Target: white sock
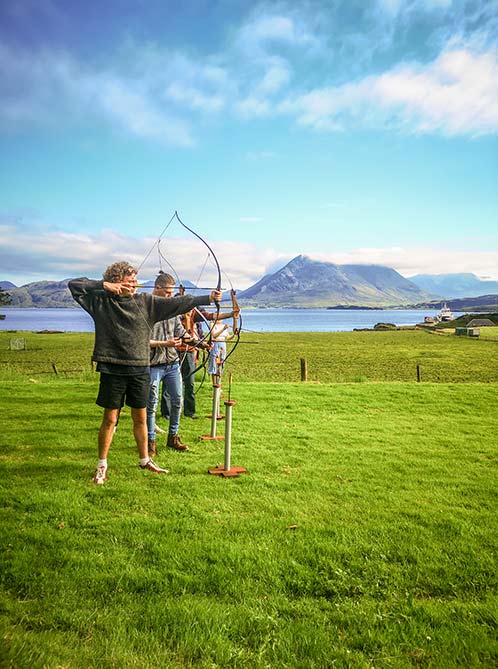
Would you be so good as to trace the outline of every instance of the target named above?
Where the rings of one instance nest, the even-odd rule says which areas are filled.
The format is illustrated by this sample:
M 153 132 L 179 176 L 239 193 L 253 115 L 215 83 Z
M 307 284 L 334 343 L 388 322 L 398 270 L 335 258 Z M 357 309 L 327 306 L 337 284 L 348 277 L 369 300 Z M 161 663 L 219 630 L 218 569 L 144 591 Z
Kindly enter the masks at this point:
M 98 459 L 98 467 L 103 467 L 107 468 L 107 459 Z
M 142 466 L 146 464 L 150 459 L 150 457 L 146 457 L 144 458 L 140 458 L 140 460 L 139 461 Z

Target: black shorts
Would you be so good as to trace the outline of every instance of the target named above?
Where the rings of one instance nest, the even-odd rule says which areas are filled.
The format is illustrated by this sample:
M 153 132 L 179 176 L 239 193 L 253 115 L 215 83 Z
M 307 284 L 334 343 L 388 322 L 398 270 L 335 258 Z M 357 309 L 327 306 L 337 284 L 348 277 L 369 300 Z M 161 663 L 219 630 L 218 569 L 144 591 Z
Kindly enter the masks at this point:
M 119 375 L 115 374 L 101 373 L 99 391 L 96 403 L 99 406 L 109 409 L 121 409 L 125 402 L 130 407 L 139 409 L 147 406 L 150 384 L 150 374 L 132 375 Z

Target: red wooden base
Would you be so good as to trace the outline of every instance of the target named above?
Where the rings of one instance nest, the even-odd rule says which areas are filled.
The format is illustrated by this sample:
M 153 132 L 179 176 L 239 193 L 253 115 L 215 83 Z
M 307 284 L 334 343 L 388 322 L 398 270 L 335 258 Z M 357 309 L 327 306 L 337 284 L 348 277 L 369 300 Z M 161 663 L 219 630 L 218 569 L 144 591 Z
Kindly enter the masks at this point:
M 214 437 L 213 437 L 210 435 L 202 435 L 198 438 L 200 438 L 200 440 L 224 440 L 224 435 L 218 435 Z
M 233 467 L 228 470 L 224 470 L 224 465 L 219 464 L 215 468 L 207 470 L 210 475 L 220 475 L 224 477 L 238 477 L 242 473 L 247 473 L 247 469 L 240 467 Z

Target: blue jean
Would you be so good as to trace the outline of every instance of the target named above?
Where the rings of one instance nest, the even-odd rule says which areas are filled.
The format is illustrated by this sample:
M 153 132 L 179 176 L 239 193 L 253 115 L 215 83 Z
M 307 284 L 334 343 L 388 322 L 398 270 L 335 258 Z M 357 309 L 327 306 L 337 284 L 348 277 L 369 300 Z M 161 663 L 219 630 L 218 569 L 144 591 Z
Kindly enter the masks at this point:
M 150 386 L 149 397 L 147 405 L 147 418 L 148 440 L 155 440 L 156 413 L 159 399 L 159 388 L 161 381 L 166 385 L 170 399 L 170 404 L 169 435 L 175 435 L 178 433 L 182 406 L 182 378 L 178 361 L 167 365 L 161 365 L 151 366 L 150 371 Z
M 216 360 L 218 357 L 221 361 L 220 374 L 223 370 L 223 365 L 226 355 L 226 342 L 213 342 L 213 346 L 209 353 L 208 373 L 212 375 L 218 373 L 218 366 Z
M 188 417 L 195 415 L 196 406 L 195 387 L 194 375 L 193 372 L 196 368 L 196 364 L 193 351 L 181 352 L 181 372 L 183 383 L 183 407 L 184 415 Z M 161 413 L 163 417 L 169 419 L 170 411 L 170 402 L 167 388 L 163 386 L 161 401 Z

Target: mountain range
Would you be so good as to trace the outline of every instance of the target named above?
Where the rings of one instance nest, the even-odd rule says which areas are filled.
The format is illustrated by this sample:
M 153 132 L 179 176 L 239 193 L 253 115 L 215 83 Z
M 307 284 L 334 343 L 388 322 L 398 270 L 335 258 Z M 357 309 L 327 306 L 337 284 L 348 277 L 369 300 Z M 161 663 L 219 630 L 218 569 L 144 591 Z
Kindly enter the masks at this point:
M 261 307 L 315 307 L 366 307 L 377 308 L 391 306 L 439 307 L 442 300 L 450 302 L 450 308 L 457 309 L 456 301 L 473 310 L 498 304 L 498 282 L 482 281 L 472 274 L 420 275 L 407 279 L 391 268 L 377 265 L 337 264 L 313 260 L 305 255 L 299 255 L 278 271 L 264 276 L 250 288 L 238 292 L 238 298 L 242 306 Z M 11 307 L 77 307 L 67 287 L 68 280 L 35 282 L 19 287 L 7 281 L 0 281 L 0 287 L 8 292 L 11 298 Z M 194 294 L 198 291 L 191 282 L 186 281 L 185 286 Z M 143 284 L 146 290 L 152 289 L 153 280 Z M 465 299 L 457 300 L 450 299 L 458 296 Z
M 454 273 L 441 275 L 421 274 L 410 277 L 409 280 L 419 286 L 421 289 L 447 299 L 476 297 L 488 294 L 498 293 L 498 281 L 484 281 L 479 279 L 475 274 L 469 273 Z
M 375 265 L 357 265 L 353 264 L 339 265 L 333 263 L 316 261 L 304 255 L 299 255 L 277 272 L 265 276 L 250 288 L 239 293 L 241 303 L 255 306 L 278 307 L 327 307 L 340 305 L 353 306 L 380 306 L 410 304 L 432 299 L 437 296 L 423 290 L 391 268 Z
M 21 308 L 74 308 L 78 306 L 72 297 L 68 287 L 69 278 L 58 282 L 50 281 L 43 281 L 30 283 L 18 288 L 10 282 L 6 281 L 0 281 L 0 288 L 8 292 L 11 299 L 10 307 Z M 185 281 L 184 284 L 186 289 L 193 293 L 199 290 L 190 281 Z M 143 287 L 147 292 L 151 292 L 154 285 L 154 280 L 144 282 Z M 201 292 L 205 293 L 208 291 L 204 290 Z
M 30 283 L 20 287 L 16 287 L 12 288 L 13 284 L 4 287 L 4 285 L 11 282 L 0 282 L 0 287 L 7 291 L 11 299 L 9 307 L 22 308 L 31 308 L 35 307 L 46 308 L 70 308 L 77 306 L 73 299 L 67 286 L 68 280 L 61 281 L 43 281 Z

